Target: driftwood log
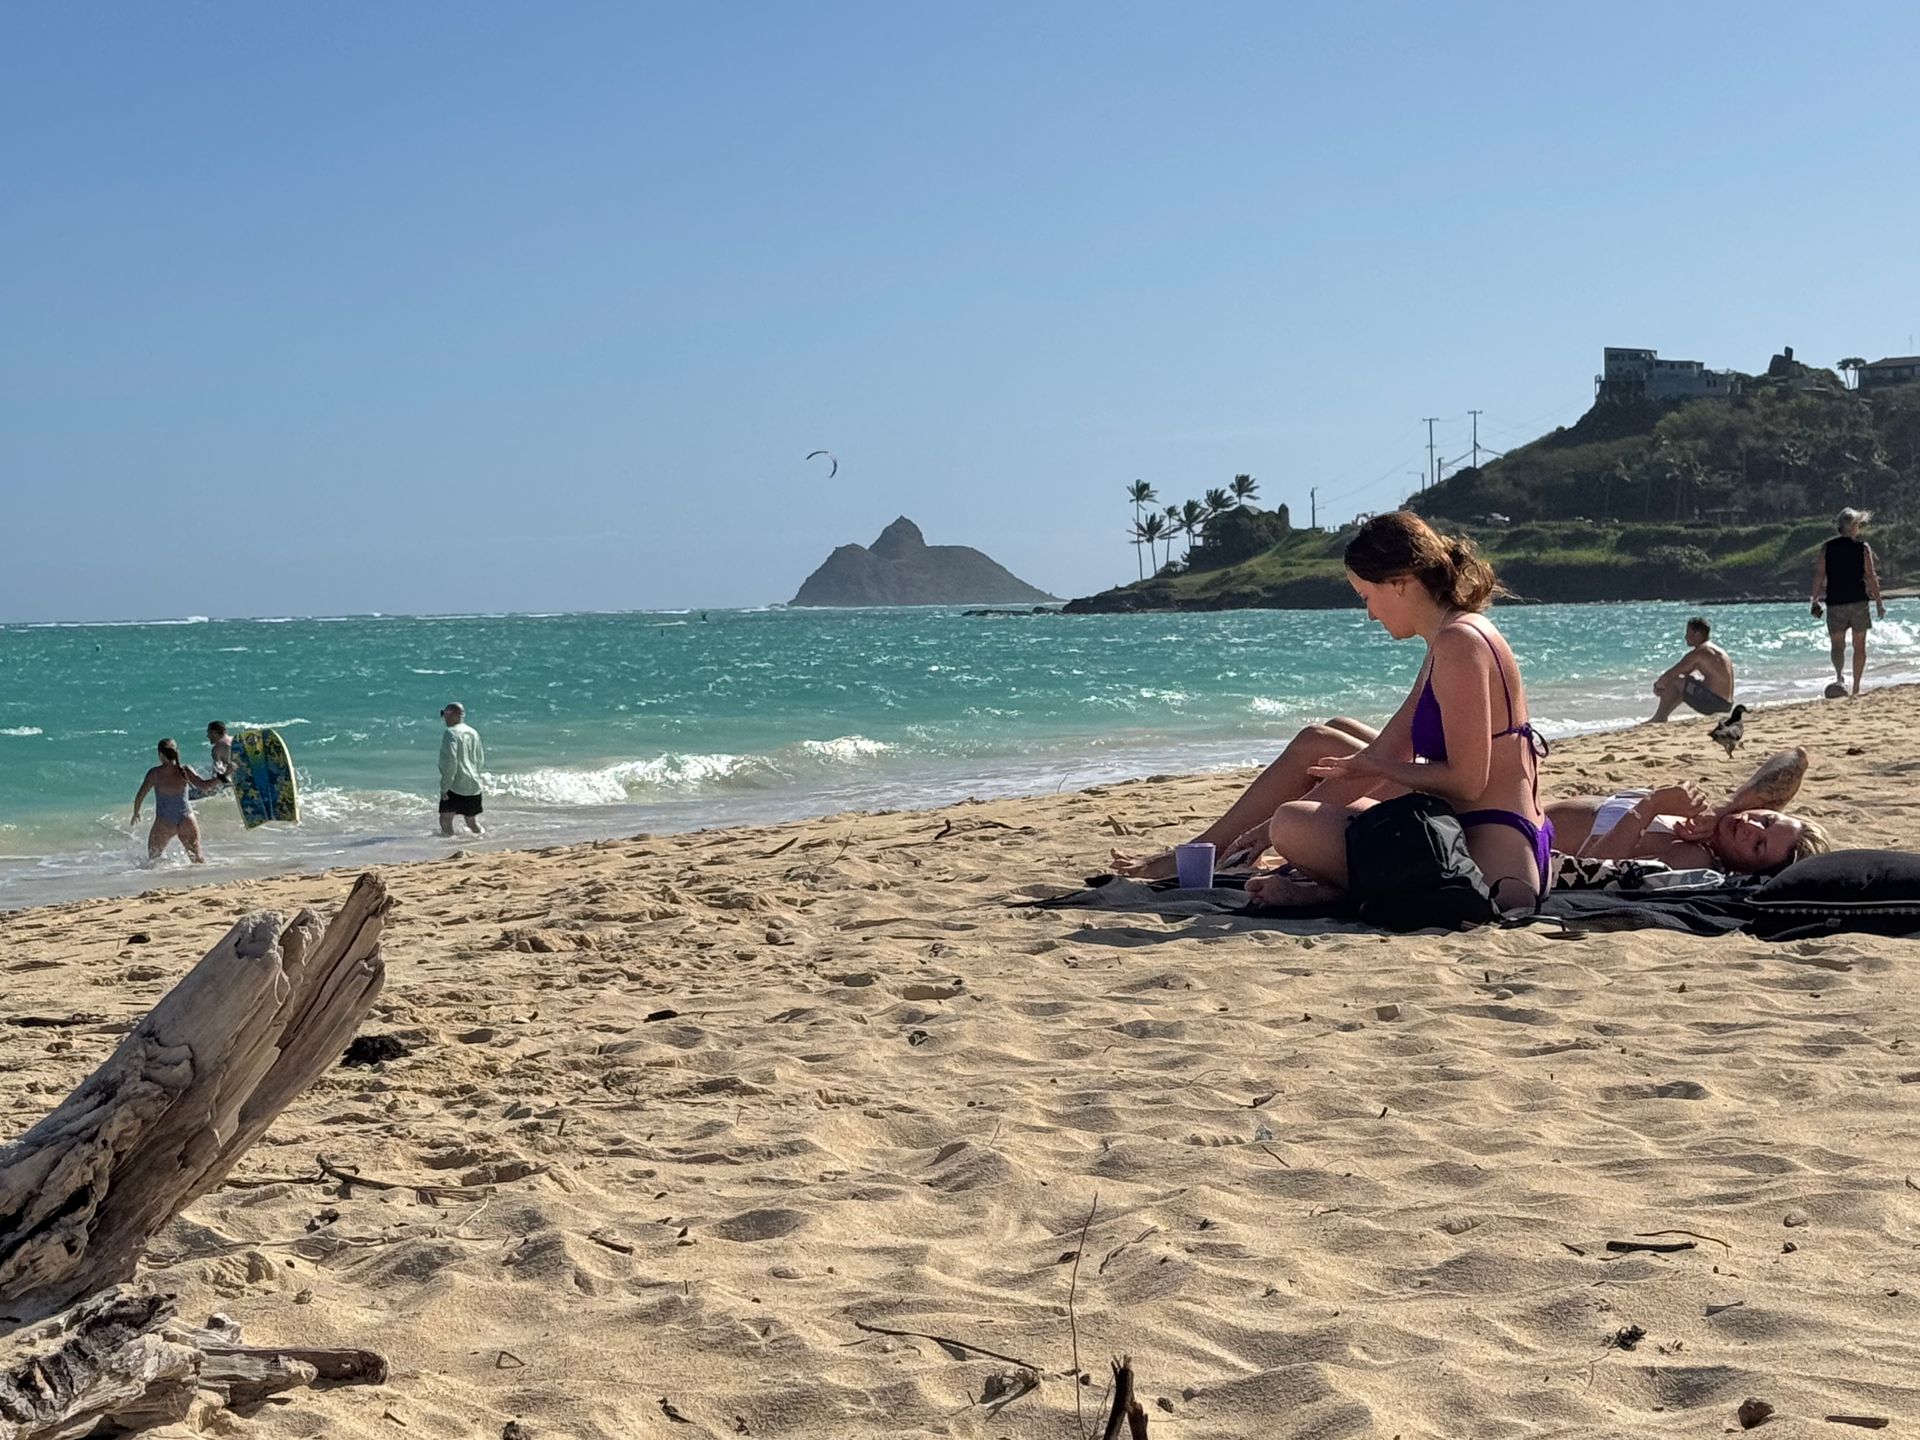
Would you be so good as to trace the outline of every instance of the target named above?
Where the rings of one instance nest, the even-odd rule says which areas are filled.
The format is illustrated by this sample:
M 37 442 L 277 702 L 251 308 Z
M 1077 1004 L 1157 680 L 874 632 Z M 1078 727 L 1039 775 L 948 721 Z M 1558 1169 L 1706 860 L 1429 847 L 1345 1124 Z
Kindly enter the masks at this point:
M 127 1286 L 151 1237 L 192 1201 L 213 1188 L 286 1105 L 337 1060 L 379 992 L 385 975 L 378 942 L 391 902 L 377 876 L 363 876 L 329 925 L 306 909 L 288 921 L 276 912 L 250 913 L 140 1022 L 105 1063 L 24 1137 L 0 1149 L 0 1440 L 40 1440 L 83 1434 L 105 1419 L 128 1429 L 256 1403 L 274 1392 L 313 1381 L 384 1380 L 385 1362 L 368 1352 L 241 1346 L 233 1328 L 188 1329 L 177 1322 L 173 1297 Z

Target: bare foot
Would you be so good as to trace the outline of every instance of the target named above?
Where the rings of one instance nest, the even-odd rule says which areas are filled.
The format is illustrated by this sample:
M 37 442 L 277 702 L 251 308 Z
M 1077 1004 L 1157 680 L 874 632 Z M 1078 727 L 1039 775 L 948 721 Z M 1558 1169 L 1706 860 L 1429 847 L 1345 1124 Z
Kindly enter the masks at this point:
M 1116 850 L 1110 851 L 1110 861 L 1115 875 L 1144 880 L 1171 878 L 1177 873 L 1174 852 L 1170 849 L 1150 854 L 1140 854 Z
M 1245 891 L 1253 905 L 1282 907 L 1321 904 L 1340 898 L 1341 893 L 1337 888 L 1306 876 L 1297 870 L 1269 875 L 1258 876 L 1248 880 Z

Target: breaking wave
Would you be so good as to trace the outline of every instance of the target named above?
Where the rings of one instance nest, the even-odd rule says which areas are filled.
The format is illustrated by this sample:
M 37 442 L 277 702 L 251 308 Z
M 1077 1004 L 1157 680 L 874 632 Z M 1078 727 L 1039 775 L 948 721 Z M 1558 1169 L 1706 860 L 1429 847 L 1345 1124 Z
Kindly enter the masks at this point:
M 581 806 L 618 804 L 695 795 L 717 791 L 772 788 L 821 771 L 857 766 L 894 753 L 896 747 L 858 734 L 826 740 L 805 740 L 765 755 L 688 752 L 671 752 L 651 759 L 623 761 L 595 769 L 552 767 L 487 774 L 484 782 L 489 793 L 542 804 Z

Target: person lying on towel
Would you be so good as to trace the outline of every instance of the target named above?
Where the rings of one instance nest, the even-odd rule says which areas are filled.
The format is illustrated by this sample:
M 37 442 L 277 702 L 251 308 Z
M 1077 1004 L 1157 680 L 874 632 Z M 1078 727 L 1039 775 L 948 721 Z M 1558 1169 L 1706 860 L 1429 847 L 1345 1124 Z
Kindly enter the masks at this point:
M 1719 805 L 1708 806 L 1697 790 L 1679 786 L 1545 800 L 1546 816 L 1554 824 L 1557 850 L 1584 858 L 1659 860 L 1677 869 L 1708 867 L 1741 874 L 1768 874 L 1793 861 L 1831 849 L 1829 837 L 1818 823 L 1782 809 L 1796 796 L 1809 765 L 1806 750 L 1795 748 L 1773 755 Z M 1309 768 L 1324 756 L 1357 753 L 1379 733 L 1355 719 L 1338 717 L 1302 729 L 1279 756 L 1197 840 L 1215 844 L 1224 870 L 1236 860 L 1248 864 L 1267 850 L 1269 818 L 1284 803 L 1305 797 L 1317 783 Z M 1170 849 L 1151 853 L 1112 852 L 1115 873 L 1141 879 L 1170 878 L 1175 872 Z M 1399 793 L 1384 783 L 1373 792 L 1376 799 Z

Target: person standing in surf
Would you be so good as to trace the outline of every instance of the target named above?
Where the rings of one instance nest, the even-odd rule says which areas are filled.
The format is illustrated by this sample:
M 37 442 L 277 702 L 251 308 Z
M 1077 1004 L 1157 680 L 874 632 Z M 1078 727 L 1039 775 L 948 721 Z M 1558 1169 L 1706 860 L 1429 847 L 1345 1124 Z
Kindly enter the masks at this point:
M 206 735 L 210 748 L 210 759 L 213 775 L 213 784 L 205 790 L 195 790 L 190 798 L 199 799 L 231 785 L 235 766 L 232 740 L 223 721 L 208 722 Z
M 479 818 L 483 809 L 481 775 L 484 764 L 483 748 L 476 730 L 465 723 L 463 704 L 450 701 L 441 712 L 445 728 L 440 748 L 439 765 L 441 795 L 438 808 L 442 836 L 452 836 L 455 816 L 463 817 L 467 830 L 476 835 L 484 833 Z
M 171 841 L 177 838 L 194 864 L 204 863 L 198 826 L 189 803 L 190 791 L 211 789 L 217 782 L 217 776 L 202 776 L 182 764 L 176 741 L 164 737 L 156 745 L 161 762 L 148 771 L 134 800 L 132 822 L 137 826 L 146 795 L 151 791 L 155 797 L 155 817 L 148 839 L 148 864 L 157 861 Z

